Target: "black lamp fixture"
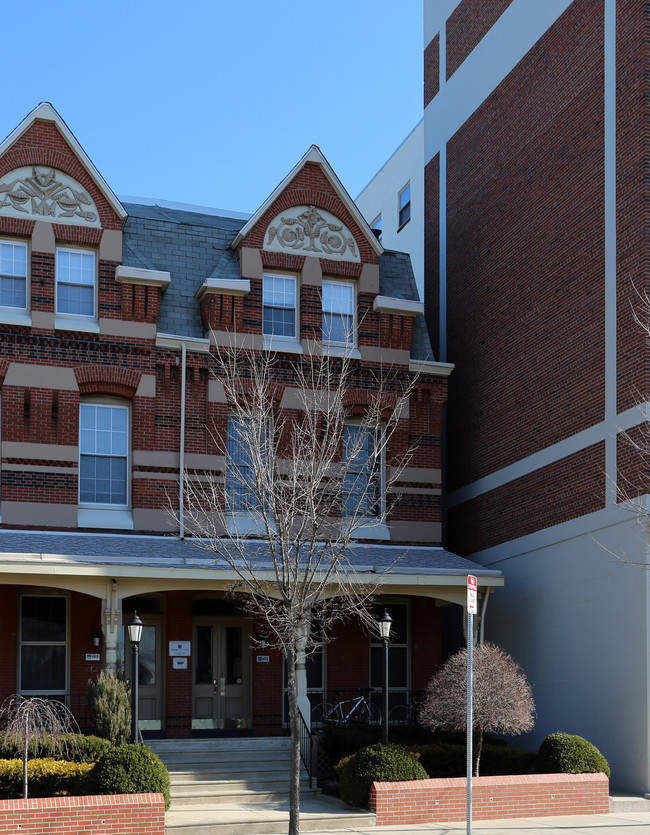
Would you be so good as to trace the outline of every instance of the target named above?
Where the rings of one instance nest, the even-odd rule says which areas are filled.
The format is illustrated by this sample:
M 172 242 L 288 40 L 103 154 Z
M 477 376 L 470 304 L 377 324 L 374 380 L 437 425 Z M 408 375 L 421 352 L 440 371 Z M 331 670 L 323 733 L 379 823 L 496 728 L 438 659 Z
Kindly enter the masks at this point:
M 383 614 L 377 621 L 380 637 L 384 646 L 383 685 L 382 735 L 382 744 L 387 746 L 388 742 L 388 649 L 392 623 L 392 619 L 385 609 Z
M 138 711 L 139 658 L 139 645 L 142 637 L 143 623 L 135 611 L 127 625 L 127 630 L 129 639 L 132 645 L 132 656 L 133 660 L 132 673 L 132 739 L 133 743 L 137 743 L 139 734 Z

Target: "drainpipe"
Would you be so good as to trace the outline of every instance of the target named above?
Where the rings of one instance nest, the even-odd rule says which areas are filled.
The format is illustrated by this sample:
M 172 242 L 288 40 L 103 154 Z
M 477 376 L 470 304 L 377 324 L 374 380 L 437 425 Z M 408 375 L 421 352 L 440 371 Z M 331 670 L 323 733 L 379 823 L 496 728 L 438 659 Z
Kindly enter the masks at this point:
M 184 527 L 184 482 L 185 460 L 185 428 L 186 394 L 186 365 L 187 347 L 184 341 L 181 346 L 181 383 L 180 406 L 180 434 L 179 445 L 180 449 L 179 462 L 179 536 L 182 540 L 185 534 Z

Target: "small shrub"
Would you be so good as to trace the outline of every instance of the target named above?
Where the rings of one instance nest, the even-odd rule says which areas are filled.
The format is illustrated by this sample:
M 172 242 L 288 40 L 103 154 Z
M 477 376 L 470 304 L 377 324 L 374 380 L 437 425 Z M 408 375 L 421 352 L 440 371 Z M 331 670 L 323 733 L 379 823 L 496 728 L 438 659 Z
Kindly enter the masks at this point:
M 428 775 L 418 760 L 417 755 L 410 752 L 401 746 L 392 744 L 387 746 L 375 744 L 361 750 L 347 761 L 341 768 L 339 782 L 341 797 L 352 806 L 368 808 L 370 789 L 374 781 L 400 781 L 426 779 Z
M 68 762 L 47 758 L 29 760 L 28 767 L 29 795 L 33 797 L 48 797 L 56 795 L 76 795 L 85 794 L 87 776 L 93 768 L 92 764 Z M 22 797 L 23 788 L 23 763 L 21 758 L 0 759 L 0 797 L 5 799 Z
M 140 744 L 130 744 L 110 748 L 99 760 L 93 769 L 92 778 L 93 790 L 100 794 L 138 793 L 143 792 L 162 793 L 165 798 L 165 808 L 168 809 L 170 804 L 170 784 L 169 775 L 163 763 L 147 746 Z
M 115 745 L 123 745 L 129 742 L 131 731 L 131 699 L 125 683 L 112 672 L 102 670 L 97 679 L 87 681 L 86 704 L 89 711 L 94 731 L 99 737 L 110 740 Z
M 604 772 L 609 778 L 610 768 L 606 759 L 594 745 L 580 736 L 558 732 L 547 736 L 540 747 L 535 765 L 536 771 L 540 773 L 595 773 Z

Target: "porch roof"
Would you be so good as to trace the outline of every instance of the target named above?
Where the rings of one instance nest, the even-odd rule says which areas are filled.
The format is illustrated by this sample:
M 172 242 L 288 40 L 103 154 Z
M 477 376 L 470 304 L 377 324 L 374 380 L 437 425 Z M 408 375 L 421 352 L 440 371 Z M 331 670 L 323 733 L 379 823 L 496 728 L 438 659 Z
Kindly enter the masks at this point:
M 0 576 L 7 583 L 7 574 L 35 573 L 46 575 L 49 571 L 106 575 L 106 570 L 121 576 L 164 576 L 205 577 L 205 572 L 225 580 L 235 577 L 231 567 L 203 542 L 189 538 L 120 534 L 65 533 L 44 531 L 0 530 Z M 374 583 L 383 575 L 393 583 L 436 585 L 440 584 L 461 585 L 468 574 L 477 575 L 480 585 L 499 586 L 503 584 L 502 571 L 488 569 L 439 547 L 395 544 L 355 543 L 348 548 L 348 560 L 352 571 L 357 575 L 372 574 Z M 246 551 L 260 572 L 271 571 L 268 545 L 263 540 L 245 540 Z

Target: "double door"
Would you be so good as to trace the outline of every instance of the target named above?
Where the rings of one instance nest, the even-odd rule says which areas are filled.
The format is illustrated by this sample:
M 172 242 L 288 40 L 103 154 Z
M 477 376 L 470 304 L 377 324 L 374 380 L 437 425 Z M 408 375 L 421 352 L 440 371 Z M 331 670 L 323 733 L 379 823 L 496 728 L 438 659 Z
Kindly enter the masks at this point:
M 250 661 L 251 657 L 250 646 L 249 621 L 241 618 L 221 618 L 197 617 L 193 625 L 193 707 L 192 728 L 196 730 L 212 731 L 225 733 L 243 731 L 252 726 L 252 718 L 250 714 Z

